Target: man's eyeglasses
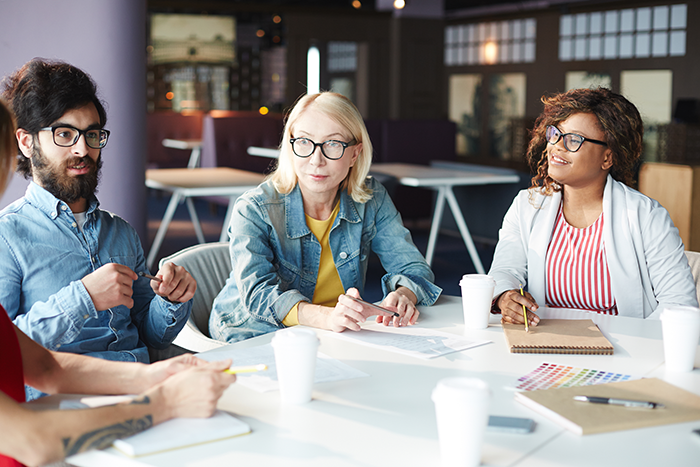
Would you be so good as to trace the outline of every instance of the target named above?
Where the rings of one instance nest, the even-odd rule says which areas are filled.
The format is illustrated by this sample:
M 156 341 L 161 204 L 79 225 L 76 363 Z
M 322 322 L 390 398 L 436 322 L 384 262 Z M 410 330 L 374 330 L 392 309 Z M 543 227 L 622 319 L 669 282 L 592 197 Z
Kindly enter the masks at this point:
M 575 152 L 579 150 L 583 143 L 587 141 L 599 145 L 607 146 L 606 142 L 584 137 L 574 133 L 567 133 L 563 134 L 555 127 L 550 125 L 546 127 L 546 138 L 548 143 L 553 145 L 558 143 L 559 140 L 563 138 L 564 142 L 564 147 L 570 152 Z
M 85 140 L 88 147 L 95 149 L 100 149 L 106 146 L 110 131 L 103 129 L 93 129 L 81 130 L 71 126 L 61 125 L 62 126 L 45 127 L 40 129 L 40 131 L 51 131 L 53 135 L 53 140 L 56 145 L 62 147 L 69 147 L 75 145 L 82 134 L 85 136 Z
M 350 142 L 345 142 L 334 140 L 329 140 L 321 143 L 317 143 L 307 138 L 292 138 L 290 141 L 294 154 L 299 157 L 305 158 L 311 156 L 317 147 L 320 147 L 323 155 L 330 160 L 337 160 L 342 158 L 347 147 L 357 144 L 354 140 Z

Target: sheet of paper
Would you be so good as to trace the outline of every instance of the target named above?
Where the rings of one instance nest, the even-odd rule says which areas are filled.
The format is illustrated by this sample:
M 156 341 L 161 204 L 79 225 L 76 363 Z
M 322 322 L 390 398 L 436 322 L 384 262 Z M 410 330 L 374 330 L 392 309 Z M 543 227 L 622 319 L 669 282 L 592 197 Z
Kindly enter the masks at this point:
M 626 381 L 638 379 L 642 377 L 632 375 L 578 367 L 547 362 L 543 362 L 536 368 L 527 374 L 519 378 L 515 384 L 515 389 L 520 390 L 529 391 L 547 389 L 551 388 L 583 386 Z
M 424 359 L 428 359 L 490 343 L 492 341 L 472 341 L 462 336 L 413 326 L 397 328 L 371 323 L 363 326 L 362 330 L 356 332 L 348 331 L 341 333 L 328 334 L 336 338 L 387 350 Z
M 268 365 L 268 370 L 254 373 L 241 373 L 237 375 L 236 383 L 262 393 L 279 389 L 273 347 L 269 344 L 254 347 L 238 349 L 232 349 L 228 351 L 220 351 L 210 354 L 197 354 L 199 358 L 210 361 L 231 358 L 234 366 L 253 365 L 262 363 Z M 314 384 L 320 383 L 370 376 L 338 360 L 319 352 L 316 366 Z

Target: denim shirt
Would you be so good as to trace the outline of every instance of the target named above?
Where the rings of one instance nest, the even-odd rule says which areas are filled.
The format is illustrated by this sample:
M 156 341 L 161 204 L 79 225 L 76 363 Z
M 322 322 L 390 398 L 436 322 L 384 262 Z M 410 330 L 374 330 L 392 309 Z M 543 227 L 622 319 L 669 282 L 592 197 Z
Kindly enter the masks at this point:
M 214 302 L 209 324 L 211 336 L 222 341 L 235 342 L 276 330 L 284 326 L 282 321 L 295 304 L 301 301 L 312 302 L 320 261 L 321 245 L 307 226 L 301 192 L 298 185 L 288 194 L 279 194 L 269 180 L 238 198 L 229 227 L 232 273 Z M 370 250 L 376 252 L 387 274 L 381 279 L 384 296 L 404 285 L 416 295 L 419 305 L 432 305 L 440 295 L 441 289 L 432 283 L 434 275 L 424 258 L 412 242 L 410 233 L 403 225 L 399 214 L 383 186 L 373 178 L 367 178 L 367 184 L 374 194 L 365 204 L 355 202 L 346 191 L 341 192 L 339 212 L 331 228 L 329 243 L 337 270 L 345 290 L 354 287 L 363 293 Z
M 113 214 L 98 208 L 99 204 L 93 197 L 89 202 L 82 234 L 70 208 L 47 191 L 31 182 L 24 196 L 0 211 L 0 302 L 16 325 L 31 338 L 49 349 L 89 355 L 110 360 L 150 362 L 146 345 L 159 349 L 168 347 L 189 318 L 192 302 L 174 304 L 154 294 L 147 279 L 141 277 L 132 283 L 134 305 L 132 309 L 121 306 L 98 312 L 81 279 L 107 263 L 118 263 L 130 267 L 134 272 L 147 271 L 140 240 L 135 231 L 127 222 Z

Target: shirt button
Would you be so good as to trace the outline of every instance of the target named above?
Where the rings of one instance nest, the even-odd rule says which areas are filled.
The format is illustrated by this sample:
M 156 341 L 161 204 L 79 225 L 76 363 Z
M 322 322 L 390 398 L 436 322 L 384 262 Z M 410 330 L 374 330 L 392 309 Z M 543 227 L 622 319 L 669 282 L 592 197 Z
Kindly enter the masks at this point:
M 64 212 L 65 211 L 67 210 L 67 206 L 63 205 L 62 204 L 61 208 Z
M 57 349 L 61 347 L 61 344 L 57 344 L 56 347 Z
M 52 212 L 51 215 L 52 217 L 56 217 L 57 213 L 56 212 Z
M 85 316 L 84 314 L 84 319 L 88 319 L 89 317 L 89 316 L 87 313 Z
M 76 226 L 77 228 L 77 224 L 76 222 L 72 222 L 71 226 L 75 228 Z
M 341 252 L 339 255 L 340 258 L 342 259 L 346 259 L 348 255 L 347 254 L 346 252 Z

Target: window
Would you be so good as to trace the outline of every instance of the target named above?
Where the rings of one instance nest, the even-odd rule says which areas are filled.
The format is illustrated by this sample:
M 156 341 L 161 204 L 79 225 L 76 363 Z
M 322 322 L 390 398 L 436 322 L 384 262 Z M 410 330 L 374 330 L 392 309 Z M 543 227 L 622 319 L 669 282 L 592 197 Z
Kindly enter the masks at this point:
M 447 66 L 466 65 L 482 65 L 510 63 L 531 63 L 535 61 L 536 19 L 528 19 L 494 22 L 488 22 L 464 25 L 449 26 L 445 28 L 445 54 L 444 61 Z
M 601 60 L 679 56 L 685 56 L 686 46 L 687 4 L 678 4 L 599 12 L 564 15 L 560 17 L 559 60 L 566 61 Z

